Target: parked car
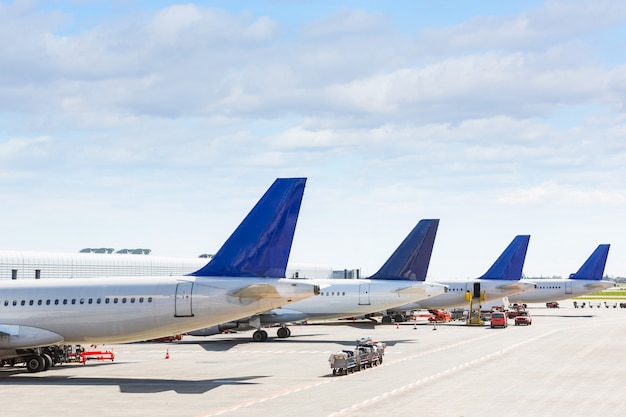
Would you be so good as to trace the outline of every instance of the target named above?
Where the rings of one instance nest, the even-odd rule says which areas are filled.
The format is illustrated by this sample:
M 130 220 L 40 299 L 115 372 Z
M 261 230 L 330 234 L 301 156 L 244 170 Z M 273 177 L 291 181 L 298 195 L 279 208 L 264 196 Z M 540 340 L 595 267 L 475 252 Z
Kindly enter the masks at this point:
M 492 312 L 491 315 L 490 324 L 491 328 L 500 327 L 506 328 L 508 325 L 508 321 L 507 316 L 504 312 L 498 311 L 494 312 Z
M 546 305 L 547 308 L 559 308 L 559 303 L 557 302 L 547 302 Z
M 528 311 L 520 311 L 515 318 L 515 324 L 516 326 L 521 325 L 531 325 L 532 323 L 532 317 Z

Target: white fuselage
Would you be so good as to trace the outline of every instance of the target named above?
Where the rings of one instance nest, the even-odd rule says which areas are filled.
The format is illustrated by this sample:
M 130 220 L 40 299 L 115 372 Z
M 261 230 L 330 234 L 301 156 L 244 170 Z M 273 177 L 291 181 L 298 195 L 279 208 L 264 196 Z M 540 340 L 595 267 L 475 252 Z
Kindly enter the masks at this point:
M 552 279 L 520 280 L 526 282 L 532 282 L 536 284 L 536 289 L 525 293 L 512 296 L 509 297 L 509 302 L 523 302 L 528 303 L 557 301 L 576 297 L 604 290 L 616 286 L 612 281 L 597 280 L 571 279 Z
M 402 280 L 352 279 L 345 280 L 341 279 L 311 280 L 321 287 L 319 295 L 293 303 L 286 307 L 290 313 L 298 312 L 302 314 L 299 319 L 336 319 L 366 315 L 395 307 L 399 305 L 426 299 L 442 294 L 447 290 L 444 284 L 426 282 Z M 276 323 L 281 322 L 278 315 L 272 321 Z M 284 321 L 293 321 L 288 318 Z
M 0 349 L 15 349 L 60 344 L 132 342 L 156 338 L 202 328 L 256 314 L 314 295 L 316 287 L 309 281 L 286 279 L 215 277 L 123 277 L 92 279 L 13 280 L 0 282 Z
M 466 295 L 468 291 L 474 295 L 475 284 L 480 284 L 480 292 L 484 301 L 494 300 L 532 290 L 536 285 L 531 282 L 521 282 L 521 280 L 504 280 L 476 279 L 465 281 L 454 280 L 446 281 L 431 281 L 449 286 L 448 291 L 444 294 L 433 297 L 413 303 L 403 305 L 393 310 L 402 311 L 425 309 L 443 309 L 467 306 L 469 302 Z

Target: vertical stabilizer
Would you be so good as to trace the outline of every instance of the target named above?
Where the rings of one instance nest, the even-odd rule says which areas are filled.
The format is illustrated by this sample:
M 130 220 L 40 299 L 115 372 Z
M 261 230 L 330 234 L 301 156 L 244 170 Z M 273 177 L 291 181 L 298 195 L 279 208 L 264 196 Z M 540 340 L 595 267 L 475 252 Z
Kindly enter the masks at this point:
M 576 273 L 569 276 L 572 279 L 601 280 L 603 276 L 610 246 L 609 244 L 600 244 L 595 250 Z
M 190 275 L 197 276 L 269 277 L 276 278 L 284 278 L 305 185 L 306 178 L 290 178 L 276 180 L 207 265 Z
M 491 267 L 480 279 L 514 280 L 519 280 L 522 275 L 522 271 L 528 246 L 530 235 L 518 235 L 513 240 Z
M 439 219 L 426 219 L 420 221 L 380 269 L 380 270 L 369 278 L 374 279 L 407 280 L 416 281 L 425 281 L 432 252 L 439 221 Z

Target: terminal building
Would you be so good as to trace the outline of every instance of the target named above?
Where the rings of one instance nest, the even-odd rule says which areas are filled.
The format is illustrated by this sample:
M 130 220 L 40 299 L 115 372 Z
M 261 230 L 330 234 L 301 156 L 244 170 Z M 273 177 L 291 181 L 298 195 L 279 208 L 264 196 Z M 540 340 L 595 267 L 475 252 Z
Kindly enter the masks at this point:
M 64 253 L 20 251 L 0 251 L 0 279 L 7 280 L 30 279 L 67 278 L 83 278 L 117 276 L 175 276 L 189 274 L 198 270 L 209 262 L 211 255 L 205 254 L 195 257 L 186 258 L 160 257 L 152 255 L 150 249 L 124 249 L 116 251 L 111 248 L 86 248 L 77 253 Z M 324 279 L 333 277 L 332 267 L 327 265 L 309 264 L 287 265 L 286 278 Z

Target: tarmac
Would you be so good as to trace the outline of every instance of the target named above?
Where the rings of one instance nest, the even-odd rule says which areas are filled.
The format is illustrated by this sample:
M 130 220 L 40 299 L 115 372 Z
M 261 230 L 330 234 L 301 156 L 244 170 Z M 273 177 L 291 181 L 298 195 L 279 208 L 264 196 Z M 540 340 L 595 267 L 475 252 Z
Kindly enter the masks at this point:
M 623 354 L 626 350 L 626 309 L 613 308 L 614 302 L 592 301 L 594 308 L 574 308 L 572 300 L 560 302 L 561 309 L 550 309 L 538 304 L 529 305 L 533 318 L 532 326 L 514 326 L 512 318 L 507 329 L 492 329 L 488 326 L 468 326 L 458 321 L 434 326 L 422 320 L 395 325 L 375 325 L 365 322 L 332 322 L 291 326 L 292 336 L 286 339 L 275 338 L 275 329 L 267 329 L 270 337 L 266 343 L 251 342 L 251 331 L 218 335 L 205 338 L 187 337 L 175 342 L 147 342 L 97 347 L 115 351 L 115 362 L 91 360 L 84 364 L 65 364 L 46 372 L 31 374 L 21 367 L 0 369 L 1 416 L 174 416 L 178 417 L 247 416 L 331 417 L 338 416 L 624 416 L 626 405 L 622 389 L 626 376 Z M 334 376 L 327 360 L 333 351 L 354 348 L 356 339 L 369 337 L 387 344 L 383 364 L 344 376 Z

